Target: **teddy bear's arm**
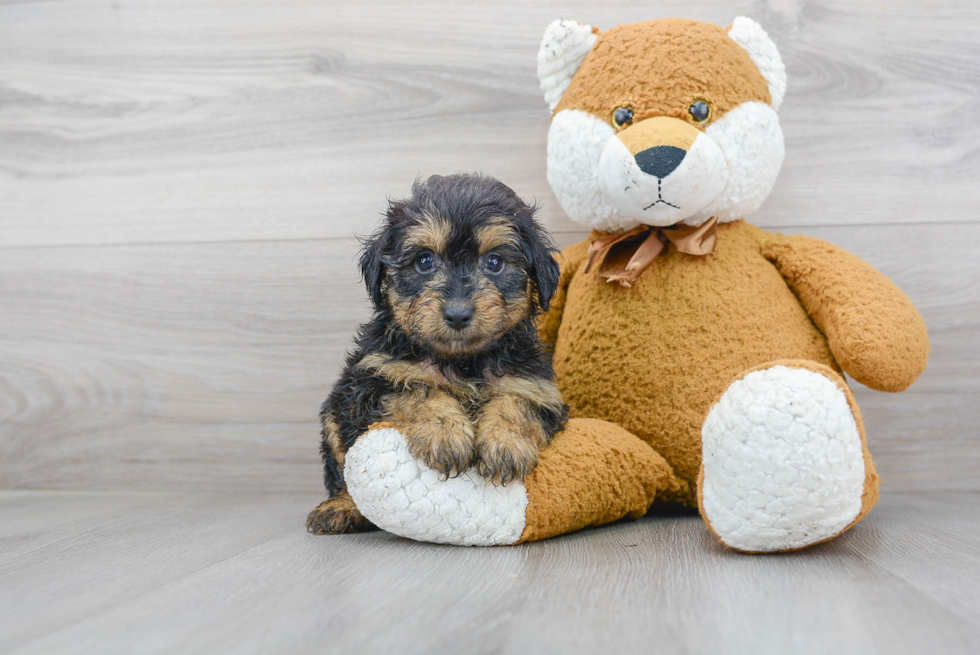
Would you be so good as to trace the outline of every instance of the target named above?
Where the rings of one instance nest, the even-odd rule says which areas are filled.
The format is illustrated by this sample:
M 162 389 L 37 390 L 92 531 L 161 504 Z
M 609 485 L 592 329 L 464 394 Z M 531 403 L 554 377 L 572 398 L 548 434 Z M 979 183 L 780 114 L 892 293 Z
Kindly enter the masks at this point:
M 827 337 L 832 353 L 843 369 L 858 381 L 877 390 L 895 392 L 904 390 L 921 374 L 927 363 L 930 346 L 925 323 L 909 298 L 884 275 L 856 256 L 820 239 L 800 235 L 788 237 L 774 234 L 763 246 L 763 255 L 776 266 L 815 324 Z
M 568 288 L 574 275 L 584 264 L 587 258 L 589 241 L 583 241 L 568 247 L 557 256 L 561 269 L 561 276 L 555 293 L 550 302 L 549 309 L 541 315 L 538 324 L 539 334 L 543 342 L 549 346 L 555 345 L 567 298 Z

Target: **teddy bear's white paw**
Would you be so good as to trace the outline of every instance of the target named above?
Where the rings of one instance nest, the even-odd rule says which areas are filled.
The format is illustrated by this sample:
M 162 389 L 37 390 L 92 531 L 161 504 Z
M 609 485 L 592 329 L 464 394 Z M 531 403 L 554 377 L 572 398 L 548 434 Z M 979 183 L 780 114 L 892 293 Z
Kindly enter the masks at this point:
M 709 413 L 702 428 L 703 450 L 702 515 L 725 544 L 742 551 L 767 552 L 800 548 L 836 536 L 854 521 L 861 510 L 865 479 L 865 466 L 860 433 L 846 396 L 836 383 L 822 374 L 805 369 L 776 366 L 750 373 L 730 386 Z
M 476 474 L 472 468 L 458 477 L 442 481 L 439 474 L 411 455 L 404 437 L 396 428 L 382 428 L 369 431 L 358 439 L 345 456 L 344 475 L 347 488 L 362 514 L 381 529 L 415 540 L 456 545 L 507 545 L 517 542 L 525 528 L 528 497 L 523 483 L 515 482 L 503 487 L 496 487 Z

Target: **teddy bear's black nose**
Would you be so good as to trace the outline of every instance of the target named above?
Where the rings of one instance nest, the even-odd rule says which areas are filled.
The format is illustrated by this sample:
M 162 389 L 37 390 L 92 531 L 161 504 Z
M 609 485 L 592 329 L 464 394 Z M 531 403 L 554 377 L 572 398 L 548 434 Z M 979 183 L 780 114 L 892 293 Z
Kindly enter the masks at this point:
M 673 146 L 658 146 L 642 150 L 634 156 L 638 165 L 643 172 L 658 178 L 664 178 L 674 171 L 688 153 L 684 150 Z

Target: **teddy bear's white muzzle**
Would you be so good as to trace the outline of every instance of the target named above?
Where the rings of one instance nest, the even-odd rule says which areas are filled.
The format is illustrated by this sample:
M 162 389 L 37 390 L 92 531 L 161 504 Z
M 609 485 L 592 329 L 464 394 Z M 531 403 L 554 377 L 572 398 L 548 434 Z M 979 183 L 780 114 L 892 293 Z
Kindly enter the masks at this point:
M 643 224 L 655 226 L 673 225 L 691 217 L 714 201 L 725 188 L 728 176 L 728 169 L 724 153 L 710 137 L 701 133 L 687 151 L 665 146 L 653 147 L 634 156 L 618 138 L 609 138 L 602 151 L 598 166 L 598 182 L 604 198 L 621 213 Z

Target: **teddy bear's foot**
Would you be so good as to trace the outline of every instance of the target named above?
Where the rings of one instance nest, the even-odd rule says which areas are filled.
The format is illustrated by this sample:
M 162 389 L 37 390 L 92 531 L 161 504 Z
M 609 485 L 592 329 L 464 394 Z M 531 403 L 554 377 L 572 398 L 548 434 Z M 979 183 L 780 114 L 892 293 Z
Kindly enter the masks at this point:
M 877 499 L 878 478 L 867 450 L 860 415 L 846 383 L 836 372 L 819 364 L 807 362 L 780 362 L 749 372 L 731 384 L 708 415 L 702 429 L 703 459 L 698 491 L 700 510 L 710 530 L 727 546 L 746 552 L 772 552 L 802 548 L 837 536 L 864 516 Z
M 446 479 L 410 454 L 403 434 L 394 426 L 378 425 L 359 438 L 345 456 L 344 476 L 348 490 L 362 514 L 381 529 L 416 540 L 459 545 L 505 545 L 537 540 L 644 513 L 654 500 L 663 495 L 677 495 L 683 486 L 664 459 L 634 435 L 613 424 L 591 419 L 573 419 L 540 455 L 538 466 L 523 480 L 496 486 L 470 469 L 455 478 Z
M 528 498 L 524 484 L 518 481 L 507 486 L 496 486 L 479 477 L 472 468 L 455 477 L 446 479 L 410 453 L 405 437 L 396 427 L 376 427 L 360 437 L 346 454 L 344 472 L 347 488 L 361 512 L 379 528 L 413 540 L 462 545 L 503 545 L 518 542 L 525 527 Z

